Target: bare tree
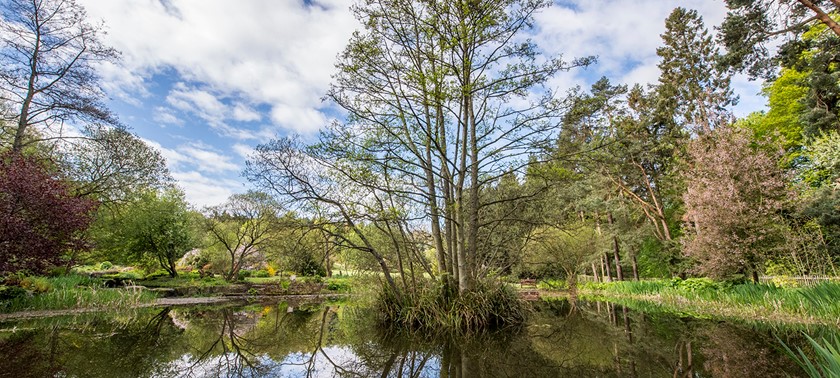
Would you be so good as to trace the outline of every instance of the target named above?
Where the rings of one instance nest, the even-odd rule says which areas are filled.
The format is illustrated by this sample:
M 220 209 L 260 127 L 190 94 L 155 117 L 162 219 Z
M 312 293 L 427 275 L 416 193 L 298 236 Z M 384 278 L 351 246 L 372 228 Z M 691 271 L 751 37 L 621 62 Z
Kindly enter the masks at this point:
M 224 275 L 226 280 L 231 281 L 236 280 L 240 271 L 248 259 L 258 254 L 260 250 L 270 239 L 273 227 L 277 220 L 277 204 L 269 197 L 263 193 L 253 192 L 231 196 L 224 204 L 207 209 L 207 228 L 215 243 L 222 246 L 229 259 L 229 264 Z
M 18 110 L 8 128 L 3 130 L 4 134 L 13 134 L 12 150 L 18 151 L 27 145 L 40 140 L 61 138 L 65 136 L 64 126 L 66 121 L 83 121 L 114 125 L 119 124 L 115 116 L 103 104 L 104 95 L 99 85 L 99 77 L 95 69 L 96 63 L 117 61 L 119 55 L 117 51 L 102 44 L 99 37 L 103 34 L 103 25 L 93 25 L 87 22 L 85 9 L 74 0 L 5 0 L 0 3 L 3 19 L 0 25 L 0 78 L 3 84 L 0 90 L 0 99 Z M 37 132 L 29 129 L 38 126 Z

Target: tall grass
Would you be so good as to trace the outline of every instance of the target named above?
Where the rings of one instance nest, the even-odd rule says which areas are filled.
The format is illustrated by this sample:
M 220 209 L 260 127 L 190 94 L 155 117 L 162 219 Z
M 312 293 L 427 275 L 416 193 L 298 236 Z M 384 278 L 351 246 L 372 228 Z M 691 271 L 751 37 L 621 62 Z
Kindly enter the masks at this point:
M 787 354 L 812 378 L 840 378 L 840 339 L 835 335 L 830 339 L 823 338 L 819 341 L 815 340 L 809 336 L 805 335 L 815 354 L 813 361 L 801 348 L 797 347 L 797 352 L 793 352 L 783 341 L 781 343 Z
M 606 297 L 623 297 L 641 300 L 647 300 L 673 306 L 679 309 L 700 312 L 708 311 L 719 314 L 734 315 L 742 314 L 752 316 L 799 318 L 803 320 L 812 319 L 823 323 L 836 324 L 840 319 L 840 283 L 825 282 L 809 287 L 786 288 L 765 284 L 735 284 L 702 278 L 682 280 L 621 281 L 606 283 L 589 283 L 581 285 L 581 291 L 586 295 L 598 295 Z
M 36 278 L 41 292 L 33 292 L 4 301 L 0 301 L 0 312 L 6 313 L 10 312 L 36 310 L 49 310 L 83 308 L 97 308 L 122 309 L 153 301 L 157 297 L 154 293 L 144 290 L 138 290 L 125 288 L 113 289 L 104 287 L 101 282 L 81 275 L 69 275 L 51 278 Z
M 528 306 L 520 300 L 515 290 L 508 285 L 494 280 L 479 281 L 473 291 L 457 294 L 457 288 L 437 281 L 427 280 L 423 286 L 413 293 L 405 292 L 398 296 L 384 287 L 376 301 L 376 308 L 384 322 L 405 329 L 436 333 L 471 334 L 488 330 L 520 325 L 527 319 Z

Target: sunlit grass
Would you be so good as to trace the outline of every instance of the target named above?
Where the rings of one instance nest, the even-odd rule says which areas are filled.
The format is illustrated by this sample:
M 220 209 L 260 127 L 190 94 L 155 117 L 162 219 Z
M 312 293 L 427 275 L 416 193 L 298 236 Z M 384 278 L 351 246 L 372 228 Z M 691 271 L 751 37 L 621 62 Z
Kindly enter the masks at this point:
M 146 290 L 126 288 L 113 289 L 104 287 L 100 282 L 81 275 L 68 275 L 54 278 L 37 278 L 41 287 L 40 292 L 32 292 L 7 300 L 0 302 L 0 311 L 5 313 L 20 311 L 95 308 L 123 309 L 154 301 L 157 298 L 155 294 Z
M 740 284 L 736 285 L 704 279 L 695 279 L 683 280 L 622 281 L 605 283 L 589 283 L 581 285 L 581 292 L 586 295 L 602 296 L 608 299 L 615 297 L 654 302 L 672 307 L 677 311 L 738 317 L 758 317 L 770 319 L 782 319 L 831 324 L 840 322 L 840 284 L 828 282 L 809 287 L 786 288 L 765 284 Z

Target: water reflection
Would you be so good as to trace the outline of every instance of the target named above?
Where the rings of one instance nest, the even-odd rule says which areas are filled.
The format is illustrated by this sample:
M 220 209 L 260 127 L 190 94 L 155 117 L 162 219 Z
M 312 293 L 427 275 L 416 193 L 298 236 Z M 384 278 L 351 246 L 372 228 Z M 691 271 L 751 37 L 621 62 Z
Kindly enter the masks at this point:
M 461 339 L 402 333 L 381 328 L 370 311 L 351 305 L 325 304 L 267 304 L 240 306 L 170 308 L 147 310 L 129 314 L 104 314 L 25 321 L 0 324 L 0 353 L 7 358 L 0 360 L 0 377 L 226 377 L 230 376 L 253 377 L 539 377 L 571 376 L 626 377 L 773 377 L 799 374 L 777 347 L 777 335 L 792 344 L 802 343 L 798 330 L 784 330 L 693 319 L 659 313 L 644 313 L 603 302 L 581 303 L 573 307 L 563 300 L 537 304 L 527 327 Z

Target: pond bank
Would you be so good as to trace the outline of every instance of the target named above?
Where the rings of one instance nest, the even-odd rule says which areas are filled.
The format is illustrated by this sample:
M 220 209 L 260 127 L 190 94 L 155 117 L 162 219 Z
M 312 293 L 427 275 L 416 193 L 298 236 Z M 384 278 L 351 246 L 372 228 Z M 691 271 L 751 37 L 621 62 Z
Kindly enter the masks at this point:
M 217 297 L 179 297 L 159 298 L 149 303 L 140 303 L 127 309 L 155 307 L 165 307 L 188 306 L 228 303 L 241 303 L 275 301 L 300 302 L 313 302 L 332 301 L 350 297 L 350 294 L 314 294 L 308 295 L 236 296 L 232 295 Z M 0 321 L 19 320 L 71 315 L 89 313 L 113 311 L 113 308 L 105 307 L 93 307 L 91 308 L 77 308 L 46 310 L 19 311 L 10 313 L 0 313 Z
M 606 283 L 585 284 L 577 291 L 582 299 L 615 302 L 629 307 L 647 311 L 661 311 L 701 318 L 729 319 L 784 324 L 821 325 L 840 327 L 840 285 L 831 282 L 809 287 L 783 287 L 761 284 L 743 284 L 735 285 L 703 279 L 634 281 L 618 281 Z

